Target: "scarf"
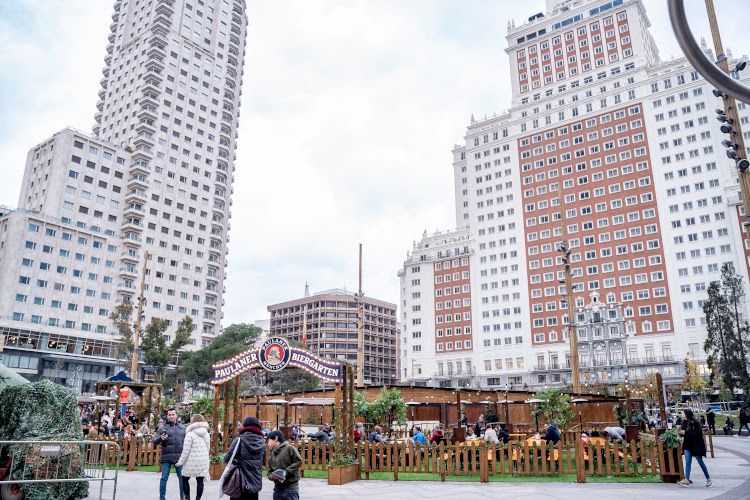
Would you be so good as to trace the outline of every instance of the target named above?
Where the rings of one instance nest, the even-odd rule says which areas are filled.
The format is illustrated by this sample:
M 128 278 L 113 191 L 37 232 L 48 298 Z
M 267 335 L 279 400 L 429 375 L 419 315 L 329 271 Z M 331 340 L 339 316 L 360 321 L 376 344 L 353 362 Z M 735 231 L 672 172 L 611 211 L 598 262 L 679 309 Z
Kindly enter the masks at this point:
M 249 432 L 262 436 L 263 436 L 262 430 L 258 427 L 254 426 L 245 426 L 247 427 L 242 427 L 240 430 L 240 434 L 245 434 L 243 433 Z

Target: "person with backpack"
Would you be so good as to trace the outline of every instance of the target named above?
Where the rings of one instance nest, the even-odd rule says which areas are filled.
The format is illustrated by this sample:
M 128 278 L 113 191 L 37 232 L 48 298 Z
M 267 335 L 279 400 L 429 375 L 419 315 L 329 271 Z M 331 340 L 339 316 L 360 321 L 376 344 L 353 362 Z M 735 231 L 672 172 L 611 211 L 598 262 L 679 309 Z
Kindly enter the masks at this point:
M 706 455 L 706 448 L 702 428 L 699 422 L 695 417 L 691 409 L 684 409 L 685 418 L 679 429 L 679 434 L 683 436 L 683 454 L 685 458 L 685 478 L 677 483 L 679 486 L 688 487 L 694 483 L 690 480 L 692 459 L 695 458 L 700 466 L 706 479 L 706 487 L 712 487 L 712 482 L 708 470 L 703 460 Z
M 239 435 L 230 445 L 225 456 L 225 462 L 229 462 L 237 447 L 238 448 L 233 461 L 237 466 L 242 478 L 242 489 L 241 496 L 231 498 L 242 500 L 258 500 L 258 495 L 262 488 L 262 471 L 265 461 L 266 447 L 259 420 L 254 417 L 246 417 L 239 431 Z

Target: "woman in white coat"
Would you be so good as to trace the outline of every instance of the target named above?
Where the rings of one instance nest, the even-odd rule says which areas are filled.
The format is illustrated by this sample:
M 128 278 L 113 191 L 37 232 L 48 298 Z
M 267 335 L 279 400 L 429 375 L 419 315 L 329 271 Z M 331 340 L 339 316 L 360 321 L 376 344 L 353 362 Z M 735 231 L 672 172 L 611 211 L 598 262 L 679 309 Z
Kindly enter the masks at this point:
M 195 477 L 197 482 L 197 493 L 196 500 L 200 500 L 204 489 L 204 478 L 209 476 L 209 463 L 210 437 L 209 426 L 205 421 L 202 415 L 196 414 L 192 416 L 191 423 L 187 428 L 181 455 L 176 465 L 178 467 L 182 466 L 182 477 L 184 494 L 186 499 L 190 500 L 189 478 Z

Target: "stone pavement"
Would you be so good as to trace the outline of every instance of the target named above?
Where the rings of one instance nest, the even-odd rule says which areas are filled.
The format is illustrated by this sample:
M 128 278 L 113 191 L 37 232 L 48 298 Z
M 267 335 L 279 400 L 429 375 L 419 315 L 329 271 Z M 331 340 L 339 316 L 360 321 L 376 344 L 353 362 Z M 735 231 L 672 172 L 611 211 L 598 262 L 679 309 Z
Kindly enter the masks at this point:
M 698 465 L 694 460 L 692 477 L 696 485 L 685 489 L 674 484 L 602 483 L 589 483 L 581 485 L 573 483 L 470 483 L 419 481 L 357 481 L 343 486 L 329 487 L 324 479 L 303 479 L 300 484 L 301 500 L 348 499 L 363 497 L 372 500 L 409 500 L 428 499 L 432 500 L 493 499 L 509 496 L 519 500 L 536 499 L 569 500 L 596 499 L 639 499 L 657 500 L 678 498 L 682 500 L 712 499 L 719 500 L 750 500 L 750 438 L 717 437 L 714 441 L 717 455 L 715 459 L 707 458 L 706 462 L 714 483 L 714 488 L 704 488 L 705 481 Z M 158 499 L 159 474 L 154 472 L 120 472 L 116 498 L 126 500 L 145 500 Z M 178 500 L 178 490 L 175 473 L 169 477 L 167 500 Z M 203 500 L 215 500 L 218 495 L 218 482 L 208 481 Z M 264 488 L 260 495 L 260 499 L 271 499 L 273 486 L 265 479 Z M 112 499 L 112 487 L 109 483 L 104 490 L 104 499 Z M 93 485 L 89 499 L 98 499 L 98 485 Z M 195 495 L 194 480 L 190 487 Z

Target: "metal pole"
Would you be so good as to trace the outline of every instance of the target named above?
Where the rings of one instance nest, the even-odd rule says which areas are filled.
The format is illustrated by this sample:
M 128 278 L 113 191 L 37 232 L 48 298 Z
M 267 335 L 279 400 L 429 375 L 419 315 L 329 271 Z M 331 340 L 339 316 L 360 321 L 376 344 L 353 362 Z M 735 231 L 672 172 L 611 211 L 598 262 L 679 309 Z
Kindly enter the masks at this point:
M 717 20 L 714 7 L 713 0 L 705 0 L 706 7 L 715 51 L 717 59 L 717 65 L 731 82 L 737 82 L 730 75 L 729 63 L 724 51 Z M 722 99 L 726 116 L 732 121 L 731 125 L 735 131 L 730 134 L 731 141 L 736 144 L 738 157 L 745 158 L 747 154 L 735 97 L 727 93 Z M 750 208 L 750 172 L 746 171 L 744 172 L 738 171 L 739 182 L 741 187 L 743 205 L 746 211 Z M 747 212 L 743 222 L 747 235 L 750 236 L 750 227 L 747 223 Z
M 358 325 L 357 336 L 358 340 L 357 359 L 357 388 L 364 388 L 364 333 L 363 329 L 364 323 L 364 297 L 362 289 L 362 245 L 360 242 L 359 247 L 359 288 L 356 296 L 358 305 Z
M 571 367 L 571 379 L 572 389 L 574 394 L 580 394 L 580 381 L 579 360 L 577 340 L 577 329 L 575 323 L 573 301 L 573 296 L 572 275 L 570 267 L 570 251 L 565 241 L 567 250 L 566 254 L 567 260 L 564 265 L 566 294 L 567 298 L 568 330 L 569 336 Z
M 138 382 L 138 358 L 139 338 L 141 329 L 143 306 L 145 300 L 144 293 L 147 264 L 149 255 L 147 251 L 144 251 L 144 256 L 140 287 L 137 310 L 137 316 L 135 328 L 133 336 L 133 350 L 131 362 L 130 374 L 134 381 Z
M 739 81 L 726 74 L 725 67 L 723 72 L 716 69 L 714 63 L 707 58 L 696 42 L 688 24 L 685 9 L 684 0 L 668 0 L 668 8 L 671 24 L 677 40 L 686 57 L 694 68 L 710 83 L 723 92 L 746 103 L 750 103 L 750 89 Z M 715 15 L 713 11 L 713 3 L 709 6 L 707 1 L 707 8 L 709 12 L 709 20 L 715 24 Z M 716 45 L 717 58 L 724 53 Z M 714 29 L 712 25 L 712 34 Z M 716 35 L 713 40 L 716 41 Z

